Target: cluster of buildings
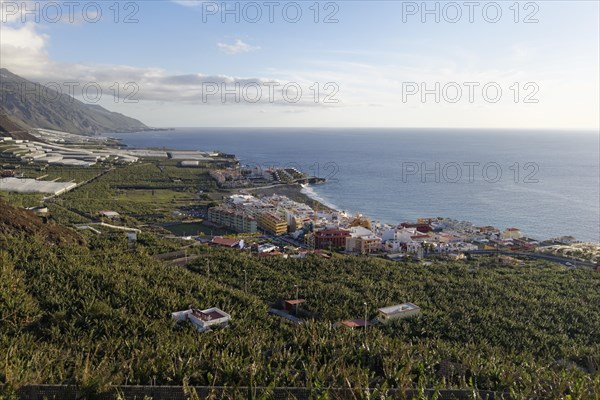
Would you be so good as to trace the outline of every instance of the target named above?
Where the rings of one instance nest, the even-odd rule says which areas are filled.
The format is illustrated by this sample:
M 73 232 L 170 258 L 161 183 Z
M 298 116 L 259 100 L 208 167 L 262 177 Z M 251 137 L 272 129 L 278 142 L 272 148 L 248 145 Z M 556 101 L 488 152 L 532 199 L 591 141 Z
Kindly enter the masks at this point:
M 331 210 L 317 211 L 305 204 L 293 201 L 284 196 L 276 195 L 260 198 L 249 195 L 235 195 L 228 198 L 225 203 L 208 211 L 209 221 L 236 231 L 253 233 L 259 231 L 276 236 L 284 236 L 303 244 L 310 249 L 321 249 L 356 254 L 388 254 L 392 259 L 394 255 L 411 254 L 419 256 L 435 253 L 453 255 L 475 250 L 517 249 L 528 250 L 538 245 L 536 241 L 525 237 L 518 228 L 509 228 L 503 231 L 491 226 L 477 227 L 468 222 L 442 218 L 421 218 L 414 222 L 405 222 L 396 226 L 372 221 L 363 215 L 349 215 L 343 211 Z
M 240 188 L 275 183 L 283 183 L 304 182 L 308 179 L 307 176 L 295 168 L 271 168 L 263 169 L 259 167 L 236 167 L 213 170 L 209 174 L 216 182 L 219 187 L 224 188 Z
M 224 204 L 208 209 L 208 221 L 223 226 L 238 232 L 254 233 L 260 230 L 272 235 L 279 236 L 289 233 L 300 231 L 316 217 L 315 211 L 307 205 L 293 201 L 284 196 L 275 195 L 263 198 L 259 198 L 249 195 L 233 195 L 228 198 Z
M 212 307 L 207 309 L 201 310 L 195 308 L 174 312 L 171 315 L 172 319 L 178 323 L 188 321 L 200 332 L 208 332 L 217 327 L 227 327 L 231 319 L 231 315 L 216 307 Z M 401 304 L 380 308 L 377 311 L 377 317 L 371 321 L 364 319 L 344 320 L 335 325 L 338 326 L 344 326 L 352 329 L 361 328 L 365 328 L 370 325 L 377 324 L 385 324 L 396 320 L 408 318 L 419 315 L 421 311 L 419 307 L 412 303 L 403 303 Z M 269 309 L 269 314 L 278 316 L 296 324 L 301 324 L 304 322 L 303 317 L 310 317 L 313 315 L 299 308 L 299 307 L 306 303 L 305 299 L 296 298 L 296 299 L 282 301 L 282 307 L 277 308 L 273 307 Z

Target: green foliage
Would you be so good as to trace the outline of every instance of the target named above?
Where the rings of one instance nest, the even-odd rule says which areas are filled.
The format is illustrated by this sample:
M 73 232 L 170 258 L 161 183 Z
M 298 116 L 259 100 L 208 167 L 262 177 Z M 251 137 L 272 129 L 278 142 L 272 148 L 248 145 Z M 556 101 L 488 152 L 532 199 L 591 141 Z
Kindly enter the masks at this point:
M 59 206 L 74 213 L 69 215 L 61 214 L 61 221 L 67 223 L 80 223 L 81 217 L 74 214 L 82 214 L 88 218 L 95 218 L 99 210 L 113 210 L 136 219 L 140 219 L 146 222 L 160 222 L 168 220 L 170 212 L 182 206 L 191 205 L 197 205 L 198 201 L 207 198 L 204 194 L 200 196 L 199 191 L 209 191 L 215 188 L 214 181 L 208 176 L 208 169 L 202 168 L 177 168 L 176 161 L 164 160 L 159 162 L 147 162 L 124 166 L 117 166 L 89 183 L 61 196 L 55 201 Z
M 191 397 L 193 385 L 257 387 L 261 386 L 350 387 L 362 392 L 367 388 L 377 388 L 377 398 L 384 398 L 388 388 L 469 388 L 511 392 L 515 399 L 528 397 L 588 399 L 598 394 L 600 355 L 600 275 L 591 271 L 558 269 L 531 262 L 520 268 L 498 267 L 492 259 L 478 259 L 468 263 L 400 264 L 372 258 L 349 257 L 293 259 L 271 258 L 260 259 L 243 252 L 202 247 L 197 251 L 200 256 L 189 268 L 170 267 L 150 257 L 151 249 L 164 245 L 143 234 L 134 252 L 128 251 L 125 237 L 91 236 L 88 246 L 64 245 L 52 247 L 34 239 L 10 238 L 2 242 L 0 292 L 0 383 L 15 387 L 30 383 L 77 383 L 92 394 L 116 384 L 185 384 Z M 364 315 L 363 300 L 368 302 L 370 318 L 375 316 L 376 308 L 411 300 L 422 308 L 422 316 L 384 326 L 371 326 L 366 333 L 334 327 L 334 322 Z M 230 327 L 201 334 L 188 324 L 176 325 L 169 314 L 190 305 L 201 308 L 216 306 L 233 315 Z M 307 299 L 306 308 L 315 315 L 314 321 L 296 326 L 266 314 L 270 302 L 295 296 L 294 284 L 300 286 L 300 296 Z M 441 366 L 449 362 L 458 366 L 455 372 L 443 373 Z M 247 272 L 249 292 L 245 292 L 244 268 Z

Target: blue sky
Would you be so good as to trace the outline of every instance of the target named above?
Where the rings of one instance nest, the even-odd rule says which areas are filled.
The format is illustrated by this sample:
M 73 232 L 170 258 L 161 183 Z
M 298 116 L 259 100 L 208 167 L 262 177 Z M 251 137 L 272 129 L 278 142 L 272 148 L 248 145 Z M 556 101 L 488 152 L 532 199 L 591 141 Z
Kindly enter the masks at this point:
M 249 2 L 155 1 L 137 2 L 136 23 L 123 23 L 124 17 L 135 9 L 127 2 L 119 2 L 119 23 L 114 23 L 114 1 L 100 2 L 102 13 L 99 23 L 91 23 L 82 18 L 82 8 L 91 2 L 77 3 L 73 24 L 65 18 L 69 8 L 59 1 L 64 20 L 49 24 L 40 8 L 41 21 L 33 22 L 34 14 L 28 14 L 23 24 L 21 2 L 2 1 L 3 16 L 0 34 L 1 66 L 42 83 L 76 80 L 82 84 L 98 82 L 104 90 L 99 105 L 139 118 L 152 126 L 332 126 L 540 128 L 599 129 L 599 3 L 595 1 L 560 2 L 556 1 L 518 2 L 479 2 L 473 11 L 474 22 L 470 23 L 466 2 L 426 2 L 430 10 L 438 7 L 439 23 L 433 14 L 422 15 L 423 2 L 382 1 L 298 1 L 302 16 L 297 24 L 286 21 L 281 11 L 285 5 L 293 18 L 295 3 L 275 2 L 274 23 L 268 22 L 268 7 L 262 0 L 255 3 L 264 14 L 258 23 L 245 22 L 242 8 Z M 237 90 L 235 84 L 261 86 L 262 100 L 253 103 L 242 93 L 239 103 L 213 94 L 205 100 L 201 97 L 206 84 Z M 276 92 L 274 102 L 265 101 L 265 82 L 278 82 L 278 88 L 291 83 L 303 90 L 296 104 Z M 139 90 L 135 96 L 137 103 L 125 104 L 107 93 L 111 83 L 135 82 Z M 489 83 L 503 91 L 496 102 L 488 101 L 480 89 Z M 223 9 L 238 6 L 240 22 L 230 13 L 222 23 Z M 473 102 L 468 100 L 466 81 L 476 83 Z M 334 10 L 337 23 L 323 23 L 324 17 Z M 313 22 L 315 2 L 320 10 L 319 23 Z M 335 92 L 336 104 L 325 100 L 325 94 Z M 449 22 L 459 9 L 463 14 L 456 24 Z M 441 99 L 432 94 L 422 97 L 422 89 L 434 90 Z M 321 91 L 315 104 L 314 88 L 317 83 Z M 324 91 L 326 83 L 334 83 L 336 90 Z M 522 22 L 530 13 L 537 23 Z M 462 91 L 460 99 L 456 101 L 456 84 Z M 497 8 L 503 13 L 493 24 Z M 528 94 L 537 104 L 523 101 Z M 95 17 L 92 6 L 86 16 Z M 514 21 L 516 8 L 519 22 Z

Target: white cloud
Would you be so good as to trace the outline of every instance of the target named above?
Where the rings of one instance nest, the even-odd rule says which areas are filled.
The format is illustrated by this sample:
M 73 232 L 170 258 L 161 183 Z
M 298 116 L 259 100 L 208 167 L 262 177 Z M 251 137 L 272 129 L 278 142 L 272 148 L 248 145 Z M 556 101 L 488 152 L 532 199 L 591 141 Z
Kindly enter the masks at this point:
M 112 95 L 110 88 L 117 81 L 122 89 L 127 82 L 134 82 L 140 90 L 135 97 L 140 103 L 127 105 L 110 100 L 102 105 L 155 125 L 169 125 L 177 121 L 190 126 L 197 125 L 218 124 L 221 120 L 256 126 L 266 125 L 359 126 L 428 126 L 558 127 L 598 127 L 598 76 L 591 76 L 587 68 L 575 69 L 570 58 L 540 67 L 535 57 L 540 51 L 525 44 L 516 44 L 506 52 L 510 55 L 503 63 L 488 64 L 479 54 L 460 53 L 460 61 L 447 56 L 405 55 L 383 54 L 387 63 L 359 62 L 353 53 L 350 61 L 324 58 L 296 61 L 294 69 L 270 69 L 263 73 L 264 77 L 243 77 L 200 74 L 173 74 L 161 68 L 141 68 L 115 64 L 70 64 L 51 59 L 47 51 L 51 37 L 41 31 L 40 26 L 32 23 L 24 24 L 14 20 L 0 24 L 0 65 L 23 77 L 43 83 L 73 81 L 83 83 L 96 82 L 108 93 Z M 503 103 L 487 104 L 481 101 L 481 90 L 477 91 L 479 100 L 474 104 L 465 101 L 455 104 L 418 101 L 420 96 L 413 96 L 408 104 L 402 102 L 402 82 L 426 82 L 429 89 L 436 82 L 473 82 L 499 82 L 504 90 Z M 207 85 L 258 85 L 263 87 L 264 98 L 255 105 L 242 101 L 239 105 L 229 96 L 223 111 L 215 111 L 222 103 L 220 94 L 211 95 L 206 105 L 201 95 Z M 305 92 L 301 102 L 292 104 L 282 101 L 280 96 L 273 103 L 267 102 L 265 84 L 274 81 L 281 83 L 298 82 Z M 510 88 L 515 81 L 523 84 L 530 80 L 540 85 L 539 104 L 514 103 Z M 341 101 L 332 113 L 322 102 L 314 103 L 311 89 L 316 81 L 320 83 L 320 99 L 332 92 L 323 86 L 329 81 L 338 84 L 339 92 L 335 97 Z M 231 43 L 217 43 L 220 50 L 229 54 L 238 54 L 259 49 L 238 39 Z M 130 92 L 122 90 L 120 95 L 127 96 Z
M 49 39 L 48 35 L 37 32 L 35 24 L 30 23 L 15 27 L 9 26 L 6 24 L 0 24 L 0 37 L 3 39 L 0 47 L 0 66 L 19 71 L 26 71 L 31 75 L 38 75 L 48 66 L 49 60 L 46 51 L 47 43 Z
M 141 68 L 124 65 L 106 64 L 71 64 L 52 60 L 46 51 L 50 37 L 39 32 L 36 24 L 15 24 L 10 26 L 1 24 L 2 45 L 0 49 L 0 66 L 18 75 L 45 85 L 62 88 L 64 92 L 70 93 L 75 82 L 75 96 L 80 98 L 82 89 L 87 84 L 99 85 L 103 93 L 112 99 L 115 93 L 115 82 L 119 88 L 117 102 L 132 98 L 139 101 L 140 107 L 142 102 L 165 102 L 177 104 L 201 104 L 236 105 L 267 104 L 293 108 L 298 106 L 319 107 L 321 103 L 314 103 L 314 98 L 309 89 L 311 82 L 307 80 L 296 80 L 304 94 L 298 102 L 287 101 L 281 90 L 290 80 L 285 78 L 263 77 L 243 77 L 220 75 L 195 74 L 173 75 L 161 68 Z M 286 92 L 290 99 L 295 97 L 293 87 Z M 231 95 L 221 95 L 225 91 L 231 93 L 232 89 L 238 93 L 238 97 Z M 253 100 L 259 95 L 258 101 Z M 274 84 L 276 89 L 270 89 Z
M 244 42 L 240 39 L 236 39 L 233 44 L 221 43 L 220 41 L 217 45 L 220 50 L 228 54 L 235 54 L 246 53 L 254 51 L 260 49 L 260 47 L 250 45 Z

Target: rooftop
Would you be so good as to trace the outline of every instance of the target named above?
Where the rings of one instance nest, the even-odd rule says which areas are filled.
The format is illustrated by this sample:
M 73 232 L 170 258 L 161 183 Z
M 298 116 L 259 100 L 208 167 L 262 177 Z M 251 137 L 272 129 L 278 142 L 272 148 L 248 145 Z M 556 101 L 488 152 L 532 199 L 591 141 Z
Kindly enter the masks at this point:
M 305 302 L 305 299 L 298 299 L 296 300 L 285 300 L 285 304 L 286 303 L 290 305 L 297 305 L 301 304 Z
M 233 247 L 239 244 L 239 240 L 237 239 L 232 239 L 220 237 L 214 237 L 211 241 L 212 244 L 228 247 Z
M 350 328 L 363 328 L 369 325 L 368 321 L 364 319 L 354 319 L 352 320 L 345 320 L 340 322 L 340 324 Z
M 404 304 L 395 305 L 381 308 L 377 309 L 382 313 L 387 315 L 391 315 L 410 311 L 419 309 L 419 307 L 412 303 L 402 303 Z
M 192 309 L 192 315 L 204 321 L 211 321 L 217 319 L 223 318 L 228 316 L 228 315 L 218 309 L 214 308 L 210 308 L 212 309 L 203 310 L 203 311 L 196 309 Z

